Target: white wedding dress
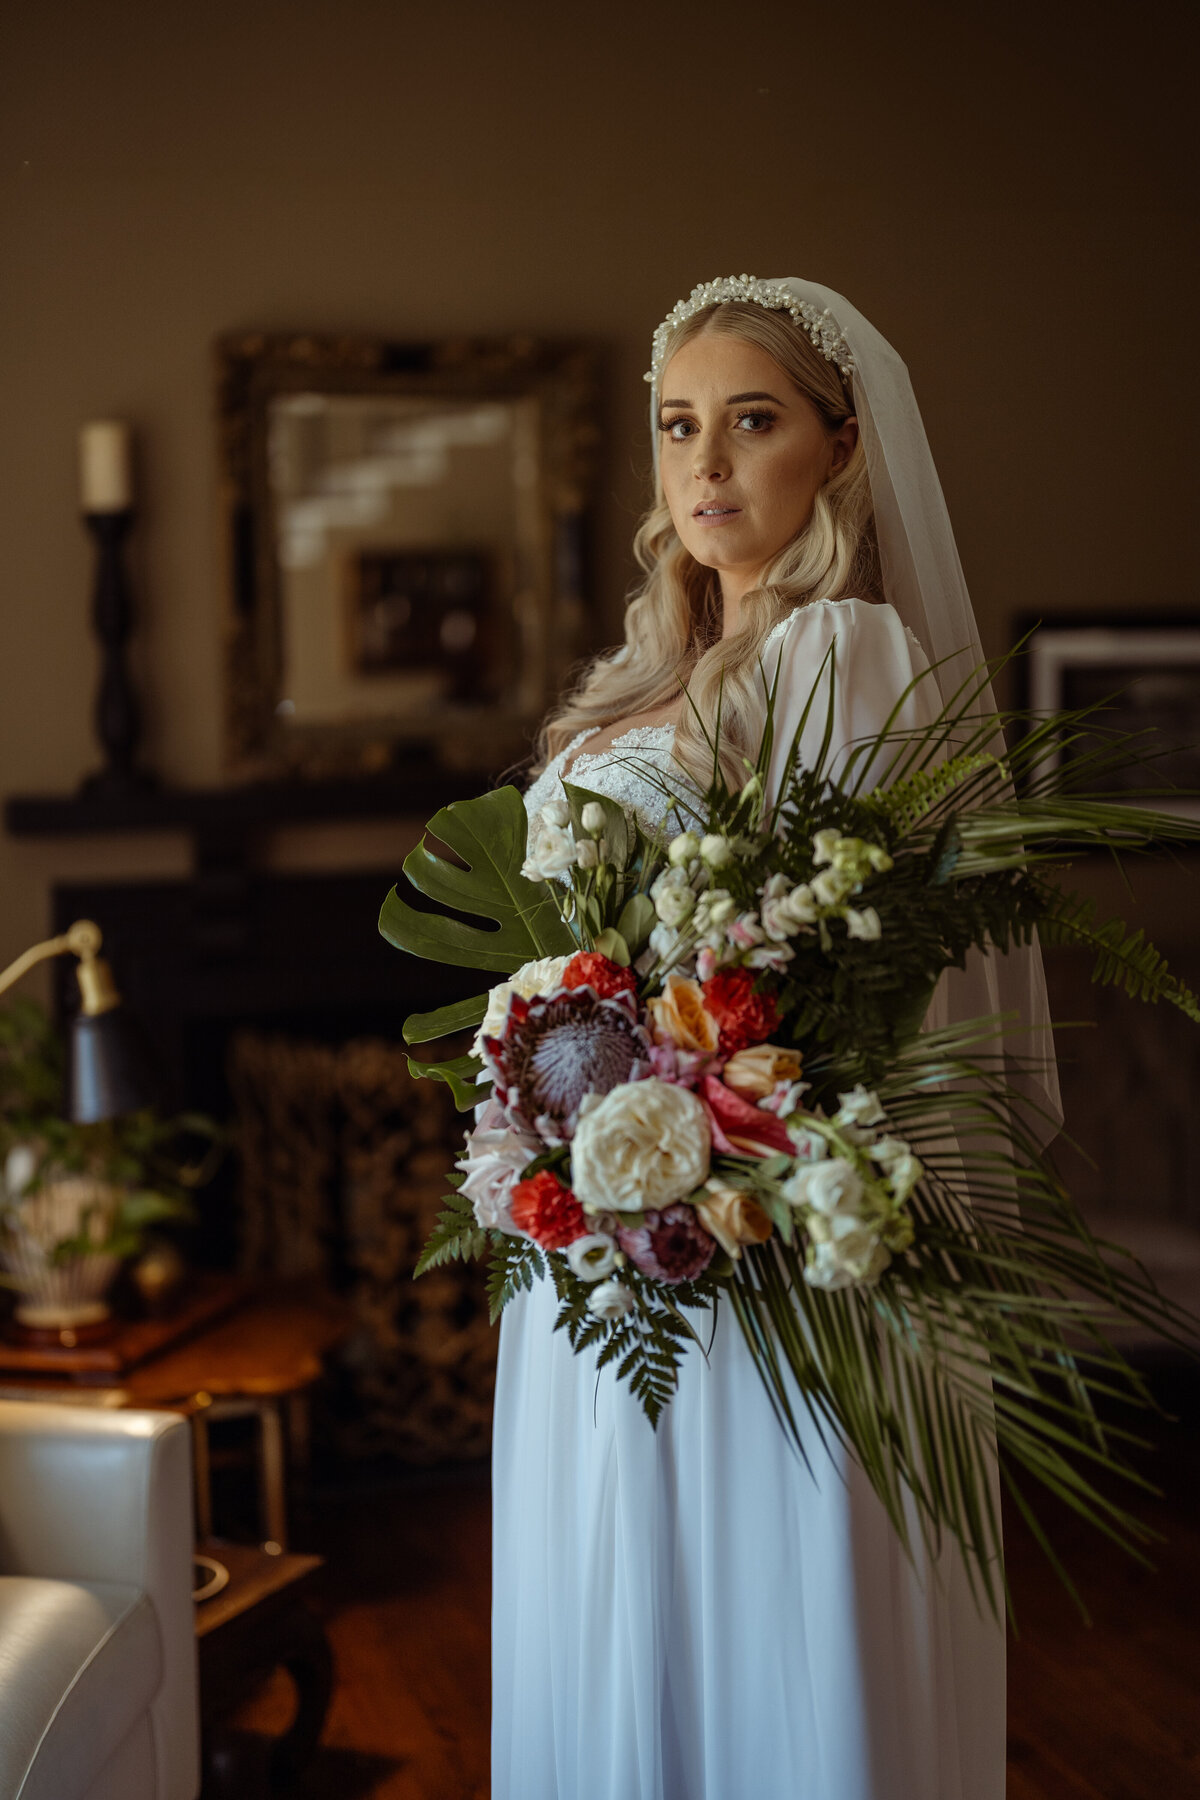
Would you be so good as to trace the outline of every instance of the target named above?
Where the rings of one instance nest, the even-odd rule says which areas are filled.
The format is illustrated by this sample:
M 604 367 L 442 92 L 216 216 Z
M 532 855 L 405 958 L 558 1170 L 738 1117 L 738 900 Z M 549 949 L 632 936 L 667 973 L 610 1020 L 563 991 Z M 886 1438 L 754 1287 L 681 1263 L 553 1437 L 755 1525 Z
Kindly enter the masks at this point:
M 977 1611 L 957 1551 L 909 1563 L 866 1479 L 847 1454 L 810 1442 L 811 1474 L 782 1433 L 731 1311 L 721 1308 L 709 1360 L 693 1347 L 684 1360 L 678 1393 L 654 1431 L 610 1366 L 597 1381 L 594 1352 L 576 1357 L 554 1325 L 557 1301 L 547 1280 L 507 1306 L 501 1328 L 493 1449 L 494 1530 L 492 1800 L 1003 1800 L 1005 1780 L 1005 1646 L 1003 1625 Z M 826 651 L 836 643 L 835 748 L 877 731 L 926 659 L 891 607 L 852 600 L 807 605 L 771 636 L 766 671 L 781 657 L 775 762 L 783 756 Z M 534 783 L 526 800 L 532 810 L 553 796 L 563 764 L 575 753 L 569 778 L 619 799 L 654 823 L 663 808 L 658 789 L 637 774 L 637 761 L 670 768 L 671 728 L 642 728 L 595 757 L 569 746 Z M 908 699 L 898 724 L 922 723 L 939 705 L 928 680 Z M 820 703 L 802 739 L 811 755 L 825 727 Z

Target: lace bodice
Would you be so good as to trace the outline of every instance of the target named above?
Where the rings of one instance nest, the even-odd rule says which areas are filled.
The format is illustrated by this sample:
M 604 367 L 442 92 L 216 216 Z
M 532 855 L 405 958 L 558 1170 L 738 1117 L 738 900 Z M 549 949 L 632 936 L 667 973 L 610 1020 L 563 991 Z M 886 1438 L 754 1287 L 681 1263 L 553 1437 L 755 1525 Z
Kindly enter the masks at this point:
M 637 815 L 645 829 L 654 833 L 662 822 L 667 809 L 667 798 L 653 777 L 669 782 L 674 789 L 682 785 L 682 772 L 672 760 L 674 728 L 671 724 L 633 727 L 600 752 L 590 754 L 579 749 L 593 733 L 590 729 L 580 733 L 548 763 L 524 795 L 527 812 L 531 818 L 549 801 L 560 795 L 564 765 L 571 763 L 566 779 L 613 799 Z

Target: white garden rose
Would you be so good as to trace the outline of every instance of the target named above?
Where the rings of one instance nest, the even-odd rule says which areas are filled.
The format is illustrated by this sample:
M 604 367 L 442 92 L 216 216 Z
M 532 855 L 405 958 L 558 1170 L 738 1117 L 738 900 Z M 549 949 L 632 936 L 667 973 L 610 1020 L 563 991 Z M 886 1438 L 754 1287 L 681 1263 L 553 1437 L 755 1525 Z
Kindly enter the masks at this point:
M 853 1213 L 863 1198 L 864 1184 L 858 1172 L 842 1158 L 830 1157 L 797 1172 L 783 1187 L 784 1195 L 792 1205 L 802 1205 L 823 1214 Z
M 517 970 L 509 980 L 498 984 L 490 990 L 485 1015 L 473 1041 L 472 1050 L 475 1055 L 481 1055 L 483 1038 L 497 1036 L 506 1019 L 510 999 L 514 993 L 528 999 L 553 992 L 559 985 L 569 957 L 565 956 L 552 956 L 531 961 Z
M 566 1254 L 569 1265 L 578 1279 L 587 1282 L 597 1281 L 609 1276 L 616 1265 L 617 1247 L 611 1236 L 600 1233 L 591 1233 L 576 1239 L 567 1247 Z
M 610 1279 L 602 1282 L 593 1289 L 588 1301 L 588 1309 L 594 1316 L 607 1320 L 621 1318 L 635 1306 L 634 1297 L 630 1289 L 618 1280 Z
M 890 1263 L 892 1256 L 875 1231 L 853 1216 L 818 1217 L 809 1220 L 810 1241 L 806 1258 L 805 1279 L 809 1285 L 831 1291 L 851 1285 L 870 1285 L 876 1281 Z
M 698 1097 L 687 1089 L 653 1078 L 620 1084 L 601 1098 L 589 1095 L 582 1104 L 572 1147 L 572 1188 L 582 1205 L 622 1212 L 662 1209 L 698 1188 L 708 1176 L 711 1138 L 707 1114 Z

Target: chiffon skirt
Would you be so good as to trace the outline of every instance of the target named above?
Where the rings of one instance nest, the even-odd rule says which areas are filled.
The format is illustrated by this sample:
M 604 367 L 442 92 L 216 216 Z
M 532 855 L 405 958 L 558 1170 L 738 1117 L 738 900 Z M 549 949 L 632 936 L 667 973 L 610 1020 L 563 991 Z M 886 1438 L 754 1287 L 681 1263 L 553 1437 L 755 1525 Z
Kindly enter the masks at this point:
M 976 1607 L 957 1550 L 911 1564 L 866 1480 L 849 1458 L 815 1438 L 808 1446 L 813 1473 L 787 1444 L 731 1312 L 722 1308 L 708 1362 L 694 1345 L 685 1359 L 679 1391 L 654 1432 L 611 1367 L 596 1380 L 594 1352 L 577 1357 L 553 1326 L 556 1304 L 551 1283 L 540 1280 L 505 1309 L 501 1333 L 494 1431 L 492 1800 L 1003 1800 L 1005 1783 L 1005 1645 L 1003 1625 Z

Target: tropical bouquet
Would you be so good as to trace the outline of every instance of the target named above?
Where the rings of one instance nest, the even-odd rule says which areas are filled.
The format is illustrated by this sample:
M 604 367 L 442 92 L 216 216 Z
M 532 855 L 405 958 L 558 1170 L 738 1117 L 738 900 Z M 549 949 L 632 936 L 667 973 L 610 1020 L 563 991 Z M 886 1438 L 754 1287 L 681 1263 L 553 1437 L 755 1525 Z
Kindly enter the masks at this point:
M 474 1121 L 417 1273 L 453 1258 L 486 1257 L 492 1317 L 537 1277 L 554 1281 L 558 1329 L 628 1383 L 653 1424 L 670 1400 L 684 1353 L 702 1354 L 719 1304 L 732 1308 L 781 1424 L 803 1456 L 811 1427 L 853 1450 L 905 1544 L 953 1535 L 990 1605 L 1004 1591 L 994 1467 L 1069 1586 L 1026 1496 L 1031 1479 L 1131 1549 L 1147 1534 L 1111 1493 L 1105 1471 L 1139 1480 L 1125 1454 L 1130 1434 L 1100 1416 L 1110 1397 L 1151 1403 L 1141 1378 L 1110 1340 L 1114 1320 L 1135 1320 L 1183 1343 L 1193 1328 L 1129 1255 L 1094 1239 L 1044 1156 L 1032 1077 L 1045 1048 L 1013 1045 L 1010 1020 L 991 1015 L 941 1030 L 923 1029 L 936 983 L 946 969 L 1040 939 L 1092 950 L 1097 978 L 1200 1019 L 1200 1005 L 1141 934 L 1097 917 L 1061 880 L 1071 855 L 1101 847 L 1116 854 L 1200 839 L 1196 821 L 1104 798 L 1104 783 L 1143 748 L 1107 735 L 1088 711 L 1042 719 L 980 710 L 989 670 L 978 670 L 927 729 L 885 728 L 834 762 L 830 753 L 835 663 L 820 672 L 771 795 L 774 693 L 761 751 L 736 792 L 721 777 L 716 743 L 709 787 L 641 768 L 662 789 L 665 824 L 655 833 L 611 798 L 571 782 L 528 823 L 522 795 L 509 786 L 439 812 L 424 841 L 403 865 L 428 907 L 417 911 L 393 888 L 381 911 L 381 932 L 405 952 L 504 975 L 487 993 L 406 1021 L 410 1044 L 473 1030 L 468 1051 L 410 1067 L 447 1084 Z M 829 709 L 821 754 L 802 763 L 799 741 L 822 691 Z

